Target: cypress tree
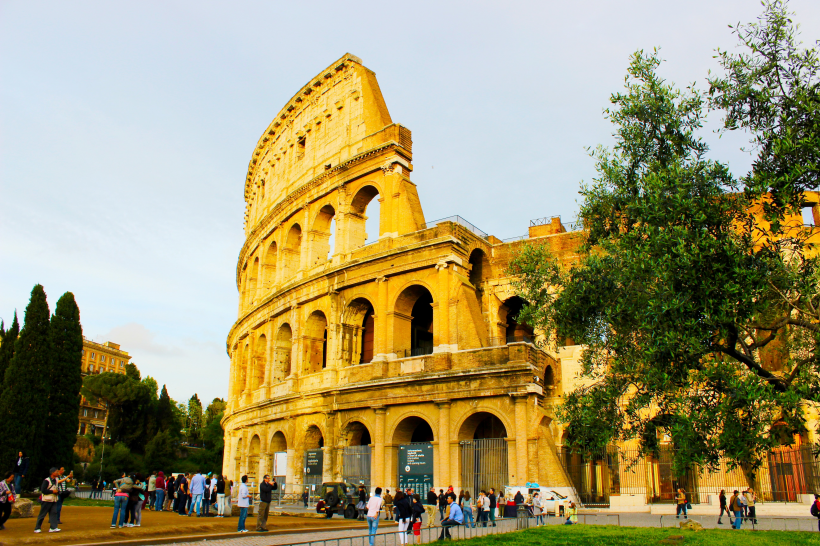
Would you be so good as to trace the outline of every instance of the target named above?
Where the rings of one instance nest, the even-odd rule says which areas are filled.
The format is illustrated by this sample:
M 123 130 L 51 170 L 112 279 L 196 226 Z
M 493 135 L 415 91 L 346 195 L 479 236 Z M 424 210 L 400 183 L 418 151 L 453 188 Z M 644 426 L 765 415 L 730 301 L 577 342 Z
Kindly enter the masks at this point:
M 50 323 L 49 342 L 51 353 L 51 364 L 49 382 L 51 389 L 48 404 L 49 415 L 46 425 L 46 436 L 52 459 L 48 464 L 73 468 L 73 450 L 79 426 L 80 390 L 82 386 L 81 367 L 83 340 L 79 309 L 71 292 L 66 292 L 58 301 Z
M 5 373 L 14 354 L 14 347 L 19 334 L 19 325 L 16 310 L 13 321 L 9 329 L 2 332 L 2 337 L 0 343 L 0 392 L 2 392 L 5 380 Z
M 172 402 L 169 396 L 165 385 L 164 384 L 157 405 L 156 423 L 158 431 L 166 431 L 170 433 L 172 437 L 177 437 L 179 433 L 178 427 L 175 427 L 175 421 L 174 412 L 172 406 Z
M 47 441 L 44 434 L 48 415 L 49 377 L 49 322 L 50 314 L 43 286 L 38 284 L 32 289 L 30 301 L 25 311 L 23 327 L 15 343 L 13 356 L 6 371 L 6 379 L 0 401 L 0 461 L 11 461 L 18 451 L 23 450 L 30 458 L 29 474 L 25 478 L 23 487 L 37 482 L 45 477 L 40 475 L 42 467 L 46 467 L 54 461 L 41 459 L 50 458 L 51 449 L 42 450 Z

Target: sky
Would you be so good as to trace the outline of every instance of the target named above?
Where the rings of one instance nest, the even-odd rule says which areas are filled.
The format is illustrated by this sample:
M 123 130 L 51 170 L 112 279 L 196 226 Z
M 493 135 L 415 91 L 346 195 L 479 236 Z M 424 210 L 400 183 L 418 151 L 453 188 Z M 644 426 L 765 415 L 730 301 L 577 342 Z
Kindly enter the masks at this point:
M 602 115 L 611 94 L 622 89 L 630 53 L 661 47 L 661 75 L 682 87 L 694 82 L 705 90 L 708 70 L 716 71 L 715 48 L 736 50 L 737 42 L 727 25 L 754 20 L 763 9 L 755 0 L 506 2 L 341 2 L 161 1 L 119 2 L 0 0 L 0 316 L 8 325 L 16 309 L 21 318 L 34 284 L 44 284 L 52 310 L 62 292 L 73 291 L 80 308 L 84 335 L 93 340 L 119 342 L 142 372 L 168 387 L 171 397 L 181 401 L 196 393 L 204 401 L 227 396 L 229 368 L 225 337 L 237 316 L 236 259 L 243 243 L 244 183 L 251 151 L 271 120 L 301 86 L 348 51 L 375 72 L 393 120 L 413 130 L 414 180 L 428 221 L 457 214 L 500 239 L 526 234 L 530 219 L 558 215 L 567 223 L 577 215 L 580 185 L 596 176 L 587 148 L 612 144 L 612 126 Z M 750 168 L 742 134 L 717 139 L 718 117 L 711 118 L 704 135 L 712 145 L 711 155 L 740 175 Z M 820 1 L 796 0 L 790 3 L 807 45 L 820 38 Z

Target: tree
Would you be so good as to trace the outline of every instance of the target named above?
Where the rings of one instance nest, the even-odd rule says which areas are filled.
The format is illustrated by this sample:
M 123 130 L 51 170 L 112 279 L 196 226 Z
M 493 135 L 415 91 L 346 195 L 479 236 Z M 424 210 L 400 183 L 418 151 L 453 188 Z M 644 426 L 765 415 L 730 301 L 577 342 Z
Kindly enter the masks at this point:
M 186 427 L 188 442 L 192 444 L 198 444 L 201 440 L 201 434 L 203 423 L 203 412 L 202 405 L 196 393 L 189 399 L 187 413 L 187 422 Z
M 26 486 L 42 478 L 42 470 L 55 462 L 48 459 L 50 451 L 43 451 L 45 424 L 48 416 L 49 338 L 49 310 L 44 289 L 39 283 L 32 290 L 29 303 L 25 310 L 23 327 L 15 343 L 14 354 L 7 369 L 0 399 L 0 436 L 3 440 L 0 444 L 0 461 L 10 461 L 20 449 L 27 453 L 30 458 L 30 471 L 26 479 Z
M 109 372 L 86 376 L 83 381 L 81 392 L 93 405 L 99 400 L 105 401 L 108 407 L 108 423 L 110 437 L 115 441 L 123 442 L 128 448 L 136 452 L 142 452 L 148 433 L 149 418 L 155 411 L 151 403 L 151 395 L 149 386 L 126 375 Z
M 205 412 L 204 421 L 206 426 L 214 420 L 217 419 L 221 419 L 227 406 L 226 402 L 220 398 L 214 398 L 207 408 Z
M 169 433 L 165 431 L 160 431 L 147 443 L 145 451 L 145 460 L 146 470 L 150 471 L 157 470 L 169 470 L 176 461 L 176 447 Z
M 19 334 L 19 327 L 16 310 L 15 310 L 13 321 L 8 330 L 2 330 L 2 336 L 0 339 L 0 390 L 4 383 L 5 373 L 8 368 L 14 353 L 14 346 Z
M 176 418 L 173 407 L 173 403 L 168 394 L 166 386 L 164 384 L 157 405 L 156 421 L 158 430 L 168 432 L 172 438 L 178 438 L 181 427 Z
M 672 436 L 675 472 L 679 475 L 695 464 L 714 468 L 723 456 L 752 474 L 767 451 L 805 429 L 804 403 L 820 401 L 820 362 L 817 351 L 818 330 L 816 309 L 820 309 L 819 268 L 800 243 L 801 230 L 787 229 L 790 221 L 768 224 L 779 217 L 787 220 L 793 193 L 808 184 L 800 166 L 781 164 L 771 171 L 795 173 L 792 181 L 766 171 L 772 163 L 769 150 L 785 144 L 767 143 L 784 135 L 765 131 L 760 159 L 751 175 L 736 181 L 724 164 L 706 159 L 708 145 L 697 136 L 705 111 L 705 99 L 693 86 L 682 92 L 658 77 L 658 53 L 633 55 L 624 93 L 611 96 L 614 107 L 606 112 L 615 126 L 616 145 L 612 151 L 600 147 L 593 152 L 599 177 L 581 191 L 584 199 L 580 214 L 587 229 L 579 263 L 567 268 L 544 247 L 528 247 L 512 264 L 522 296 L 531 302 L 519 317 L 559 339 L 570 338 L 584 347 L 582 366 L 589 385 L 568 394 L 558 416 L 567 424 L 570 447 L 583 452 L 602 449 L 611 442 L 638 439 L 642 454 L 657 454 L 660 430 Z M 782 29 L 770 28 L 760 35 L 783 36 Z M 801 133 L 818 147 L 817 132 Z M 817 66 L 815 55 L 803 54 L 801 58 Z M 761 49 L 753 49 L 753 57 L 760 61 Z M 776 359 L 766 353 L 779 346 Z M 769 54 L 784 55 L 776 47 Z
M 125 374 L 127 377 L 136 381 L 141 381 L 141 376 L 140 371 L 134 363 L 129 362 L 125 368 Z
M 48 418 L 46 422 L 45 432 L 52 458 L 50 465 L 71 467 L 73 452 L 79 426 L 80 392 L 82 385 L 81 368 L 83 340 L 79 309 L 71 292 L 66 292 L 58 301 L 49 326 L 50 374 L 44 379 L 52 386 L 48 400 Z
M 141 382 L 148 387 L 150 394 L 151 392 L 151 397 L 152 401 L 157 402 L 158 400 L 158 383 L 154 378 L 150 376 L 146 376 Z

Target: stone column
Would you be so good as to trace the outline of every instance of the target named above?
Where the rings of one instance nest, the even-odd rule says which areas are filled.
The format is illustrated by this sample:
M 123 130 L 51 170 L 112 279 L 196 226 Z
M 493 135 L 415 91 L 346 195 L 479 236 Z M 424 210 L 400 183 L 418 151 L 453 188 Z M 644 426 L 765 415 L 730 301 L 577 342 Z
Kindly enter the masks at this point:
M 373 487 L 385 487 L 385 419 L 386 407 L 375 407 L 375 425 L 374 452 L 372 462 L 371 479 Z
M 434 352 L 450 352 L 450 307 L 449 303 L 450 287 L 450 274 L 447 262 L 439 262 L 436 266 L 438 273 L 438 282 L 439 288 L 437 296 L 437 338 L 435 342 Z
M 265 327 L 264 326 L 267 341 L 266 354 L 264 355 L 265 363 L 264 386 L 269 386 L 274 382 L 273 371 L 273 367 L 275 360 L 275 342 L 273 328 L 273 322 L 269 320 Z M 266 392 L 266 398 L 270 394 Z
M 528 481 L 527 472 L 528 461 L 527 438 L 527 395 L 520 395 L 515 397 L 515 428 L 516 450 L 516 485 L 523 486 Z
M 450 483 L 450 410 L 451 404 L 449 400 L 437 402 L 439 409 L 439 470 L 440 476 L 436 476 L 435 479 L 440 485 L 440 487 L 447 487 Z

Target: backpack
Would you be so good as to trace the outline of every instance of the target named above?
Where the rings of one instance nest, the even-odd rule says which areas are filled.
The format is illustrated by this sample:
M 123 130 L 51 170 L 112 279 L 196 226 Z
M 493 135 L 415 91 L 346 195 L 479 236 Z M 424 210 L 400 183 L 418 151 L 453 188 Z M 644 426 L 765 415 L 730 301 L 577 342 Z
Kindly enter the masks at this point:
M 810 510 L 811 516 L 816 517 L 820 517 L 820 510 L 819 510 L 817 505 L 817 501 L 816 501 L 812 503 Z

